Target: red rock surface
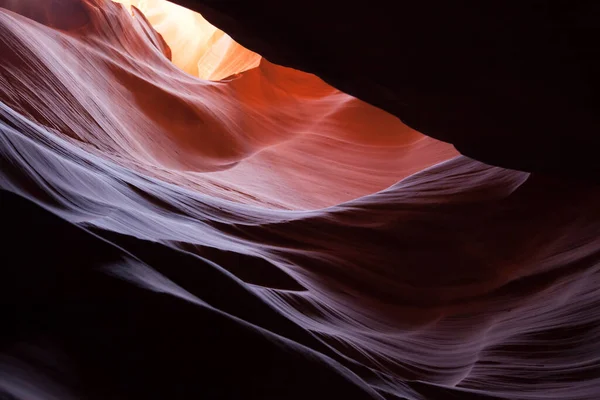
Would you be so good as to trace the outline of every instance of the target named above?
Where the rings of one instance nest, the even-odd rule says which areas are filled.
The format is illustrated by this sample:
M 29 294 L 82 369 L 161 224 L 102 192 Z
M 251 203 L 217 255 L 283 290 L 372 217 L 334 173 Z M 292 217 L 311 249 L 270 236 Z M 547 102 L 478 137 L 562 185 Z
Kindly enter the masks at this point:
M 595 38 L 600 36 L 600 2 L 593 0 L 569 1 L 543 0 L 526 0 L 515 2 L 491 2 L 472 0 L 453 2 L 436 1 L 376 0 L 349 3 L 337 1 L 305 0 L 295 3 L 277 0 L 230 1 L 212 0 L 175 0 L 180 4 L 199 11 L 208 21 L 225 31 L 240 43 L 276 63 L 314 73 L 337 88 L 388 111 L 419 132 L 453 144 L 462 154 L 482 162 L 507 168 L 565 176 L 569 178 L 599 182 L 600 168 L 595 152 L 600 145 L 600 96 L 600 83 L 597 72 L 600 68 L 600 46 Z
M 278 65 L 245 48 L 189 10 L 157 1 L 133 1 L 140 9 L 103 0 L 0 1 L 0 208 L 4 232 L 0 286 L 0 304 L 4 326 L 0 358 L 0 397 L 23 399 L 186 399 L 190 398 L 227 399 L 596 399 L 600 391 L 600 312 L 600 187 L 577 179 L 505 169 L 458 155 L 451 145 L 416 132 L 391 114 L 330 86 L 315 75 Z

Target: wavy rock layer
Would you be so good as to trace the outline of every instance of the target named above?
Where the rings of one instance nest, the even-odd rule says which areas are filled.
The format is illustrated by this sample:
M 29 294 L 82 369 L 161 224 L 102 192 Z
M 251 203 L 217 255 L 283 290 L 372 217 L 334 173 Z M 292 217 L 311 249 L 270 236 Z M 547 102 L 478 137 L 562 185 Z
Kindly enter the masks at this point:
M 494 167 L 458 155 L 451 147 L 408 128 L 395 117 L 328 86 L 317 77 L 261 60 L 257 67 L 236 63 L 235 75 L 219 81 L 206 81 L 183 71 L 168 59 L 178 60 L 177 34 L 160 36 L 140 12 L 103 0 L 62 2 L 2 1 L 0 12 L 0 209 L 6 234 L 0 294 L 7 331 L 3 334 L 0 363 L 0 390 L 9 398 L 28 399 L 235 398 L 280 399 L 330 398 L 375 399 L 595 399 L 600 389 L 600 288 L 600 187 Z M 219 44 L 209 39 L 181 67 L 196 65 Z M 222 60 L 246 60 L 225 51 Z
M 155 33 L 141 14 L 134 12 L 133 18 L 119 5 L 103 3 L 102 7 L 91 5 L 80 13 L 85 25 L 67 32 L 31 22 L 11 13 L 3 13 L 4 97 L 7 105 L 92 152 L 169 181 L 226 198 L 282 208 L 317 208 L 331 205 L 383 189 L 402 178 L 456 154 L 451 146 L 426 137 L 407 127 L 391 115 L 332 88 L 314 76 L 261 61 L 258 67 L 220 82 L 200 80 L 182 72 L 164 56 L 172 53 L 160 35 Z M 226 52 L 224 59 L 235 62 L 237 57 Z M 236 73 L 249 66 L 238 62 Z M 212 50 L 211 43 L 199 43 Z
M 234 41 L 222 31 L 213 26 L 199 14 L 170 2 L 162 0 L 114 0 L 127 6 L 132 11 L 134 7 L 145 15 L 149 22 L 163 37 L 171 49 L 173 63 L 189 74 L 208 80 L 220 80 L 258 66 L 260 62 L 261 56 L 246 49 Z
M 343 4 L 334 1 L 310 0 L 294 2 L 292 7 L 280 0 L 229 1 L 207 0 L 173 0 L 180 4 L 199 11 L 208 21 L 228 33 L 235 40 L 273 62 L 316 74 L 335 87 L 388 111 L 419 132 L 453 144 L 462 154 L 489 164 L 526 171 L 550 173 L 576 179 L 600 182 L 600 165 L 597 161 L 596 150 L 600 145 L 600 95 L 600 47 L 595 37 L 600 36 L 600 2 L 593 0 L 570 1 L 532 0 L 500 2 L 464 1 L 460 2 L 375 0 Z

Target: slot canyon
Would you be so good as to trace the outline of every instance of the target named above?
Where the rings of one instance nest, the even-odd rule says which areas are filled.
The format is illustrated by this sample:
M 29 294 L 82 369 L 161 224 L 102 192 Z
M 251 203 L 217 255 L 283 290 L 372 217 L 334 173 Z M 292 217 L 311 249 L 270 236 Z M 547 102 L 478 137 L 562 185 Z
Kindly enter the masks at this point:
M 0 400 L 163 399 L 595 400 L 600 398 L 600 84 L 600 3 L 594 1 L 448 2 L 423 1 L 367 2 L 245 0 L 0 0 L 0 210 L 2 214 Z

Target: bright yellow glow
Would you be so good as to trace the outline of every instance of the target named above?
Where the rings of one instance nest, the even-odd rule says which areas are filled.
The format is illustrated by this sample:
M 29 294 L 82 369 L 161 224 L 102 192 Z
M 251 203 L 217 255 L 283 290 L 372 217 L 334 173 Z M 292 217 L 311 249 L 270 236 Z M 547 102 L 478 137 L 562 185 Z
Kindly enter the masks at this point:
M 232 75 L 258 66 L 261 56 L 246 49 L 237 43 L 222 31 L 213 26 L 198 13 L 175 4 L 162 0 L 112 0 L 129 7 L 134 6 L 144 13 L 149 22 L 163 37 L 171 49 L 173 63 L 183 70 L 202 79 L 213 80 L 220 80 Z

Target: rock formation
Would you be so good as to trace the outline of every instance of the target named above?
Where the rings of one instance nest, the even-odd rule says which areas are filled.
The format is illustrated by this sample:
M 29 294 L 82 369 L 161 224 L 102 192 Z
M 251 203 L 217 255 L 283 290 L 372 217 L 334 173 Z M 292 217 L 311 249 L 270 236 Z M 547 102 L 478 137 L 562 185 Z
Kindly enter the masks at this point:
M 0 300 L 4 329 L 0 354 L 0 397 L 10 399 L 453 399 L 538 399 L 595 400 L 600 393 L 600 189 L 597 178 L 593 74 L 590 61 L 596 49 L 577 29 L 588 25 L 592 3 L 567 6 L 572 12 L 541 2 L 537 8 L 503 6 L 406 4 L 401 15 L 374 4 L 333 8 L 310 1 L 284 14 L 278 2 L 179 2 L 203 14 L 160 1 L 58 0 L 0 0 L 0 210 L 4 237 L 0 271 Z M 535 75 L 535 67 L 547 62 L 547 68 Z

